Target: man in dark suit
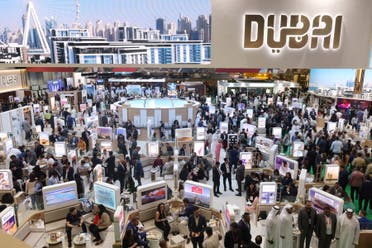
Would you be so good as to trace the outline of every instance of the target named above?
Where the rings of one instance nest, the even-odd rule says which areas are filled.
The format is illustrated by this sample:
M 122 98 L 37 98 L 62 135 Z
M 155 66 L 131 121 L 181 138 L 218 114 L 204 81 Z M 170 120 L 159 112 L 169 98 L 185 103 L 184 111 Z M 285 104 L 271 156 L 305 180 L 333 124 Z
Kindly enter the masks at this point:
M 331 240 L 335 238 L 335 234 L 337 223 L 337 219 L 336 215 L 330 212 L 330 207 L 326 206 L 323 213 L 317 215 L 315 230 L 315 232 L 317 236 L 319 241 L 318 246 L 320 248 L 329 248 L 331 244 Z
M 310 248 L 310 243 L 313 232 L 316 222 L 316 213 L 314 209 L 313 209 L 311 205 L 311 201 L 307 200 L 304 207 L 299 211 L 298 218 L 298 226 L 301 233 L 300 236 L 300 248 L 303 248 L 305 239 L 306 239 L 306 248 Z
M 250 224 L 250 216 L 248 212 L 246 212 L 242 215 L 242 219 L 238 222 L 238 227 L 241 233 L 243 234 L 241 238 L 242 238 L 241 242 L 247 246 L 251 243 L 251 239 Z
M 213 189 L 215 198 L 220 196 L 217 194 L 222 194 L 219 189 L 220 183 L 220 177 L 221 173 L 219 168 L 220 164 L 218 161 L 215 164 L 214 168 L 213 166 Z
M 190 233 L 191 240 L 193 245 L 193 248 L 197 248 L 199 244 L 199 248 L 203 248 L 202 244 L 204 240 L 204 231 L 206 227 L 206 221 L 205 217 L 200 214 L 200 210 L 199 207 L 195 207 L 194 214 L 189 218 L 188 222 L 188 226 Z
M 241 160 L 239 160 L 237 169 L 236 170 L 236 178 L 238 189 L 237 187 L 238 193 L 237 192 L 236 196 L 241 196 L 242 190 L 242 182 L 244 179 L 245 168 Z
M 195 209 L 195 205 L 194 207 L 190 202 L 188 198 L 184 198 L 183 201 L 185 207 L 184 212 L 179 214 L 180 217 L 186 217 L 190 218 L 193 214 Z
M 232 170 L 232 166 L 229 161 L 228 158 L 224 158 L 224 163 L 222 163 L 221 168 L 220 168 L 222 172 L 223 178 L 224 191 L 226 191 L 226 180 L 228 180 L 229 184 L 229 188 L 231 191 L 235 191 L 232 188 L 231 174 Z

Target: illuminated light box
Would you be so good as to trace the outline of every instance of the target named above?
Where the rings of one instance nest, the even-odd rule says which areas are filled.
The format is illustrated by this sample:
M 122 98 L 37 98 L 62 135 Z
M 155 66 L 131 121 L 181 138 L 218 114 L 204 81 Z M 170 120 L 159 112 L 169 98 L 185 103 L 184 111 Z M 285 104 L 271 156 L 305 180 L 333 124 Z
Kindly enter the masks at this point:
M 16 216 L 14 207 L 10 206 L 9 206 L 0 213 L 1 228 L 3 232 L 9 235 L 14 235 L 16 232 L 17 231 Z
M 49 146 L 49 133 L 44 132 L 40 132 L 42 133 L 39 133 L 39 140 L 41 145 L 45 146 Z
M 252 137 L 255 132 L 256 132 L 257 128 L 256 126 L 250 124 L 246 124 L 246 126 L 245 130 L 247 133 L 247 135 L 249 138 Z
M 305 143 L 296 141 L 294 142 L 293 143 L 293 157 L 300 157 L 304 156 L 304 144 Z
M 260 184 L 259 199 L 259 203 L 263 205 L 271 205 L 276 204 L 277 188 L 277 184 L 274 182 L 261 182 Z
M 205 184 L 195 182 L 187 180 L 184 184 L 184 198 L 188 198 L 192 204 L 207 208 L 211 208 L 212 207 L 213 197 L 213 191 L 212 186 Z
M 330 133 L 332 133 L 336 131 L 337 126 L 337 122 L 327 122 L 327 131 Z
M 167 199 L 167 183 L 164 181 L 158 181 L 160 182 L 151 183 L 137 187 L 137 205 L 139 209 L 146 209 L 151 208 L 156 206 L 160 203 L 165 202 Z
M 273 98 L 267 98 L 267 104 L 269 105 L 273 104 Z
M 13 140 L 11 139 L 7 139 L 5 142 L 5 148 L 6 154 L 9 154 L 12 150 L 14 148 L 13 144 Z
M 329 164 L 325 166 L 324 183 L 334 184 L 335 183 L 338 181 L 339 175 L 340 166 L 337 164 Z
M 100 144 L 101 153 L 103 153 L 104 150 L 109 151 L 107 152 L 112 151 L 112 142 L 110 141 L 101 141 Z
M 8 139 L 8 137 L 7 133 L 0 133 L 0 141 L 6 141 L 4 140 Z
M 179 128 L 181 129 L 176 129 L 175 132 L 175 138 L 179 141 L 191 141 L 192 139 L 192 128 Z
M 280 139 L 282 138 L 282 128 L 280 127 L 273 127 L 272 130 L 272 134 L 275 138 Z
M 197 156 L 204 156 L 205 145 L 204 141 L 195 141 L 194 144 L 194 152 L 195 152 Z
M 4 170 L 0 170 L 0 191 L 5 190 L 12 190 L 13 188 L 13 183 L 12 174 L 11 170 L 6 169 Z
M 87 109 L 87 104 L 80 104 L 80 111 L 83 112 Z
M 253 117 L 253 109 L 247 109 L 246 113 L 247 113 L 248 118 L 252 119 Z
M 74 206 L 72 205 L 78 204 L 78 199 L 76 181 L 71 181 L 73 182 L 69 182 L 48 186 L 44 186 L 42 189 L 43 198 L 44 204 L 44 208 L 48 211 L 65 207 Z
M 54 145 L 54 149 L 55 155 L 57 158 L 61 158 L 62 156 L 67 155 L 67 150 L 66 143 L 64 142 L 55 142 Z
M 256 136 L 256 147 L 260 149 L 261 150 L 266 151 L 270 150 L 270 148 L 274 145 L 273 140 L 260 136 Z
M 114 227 L 115 241 L 121 241 L 124 237 L 125 231 L 124 233 L 125 227 L 125 212 L 123 206 L 118 206 L 114 214 Z
M 206 138 L 205 132 L 205 128 L 203 127 L 197 127 L 196 132 L 196 139 L 199 140 L 205 140 Z
M 159 154 L 159 143 L 157 142 L 148 142 L 148 156 L 151 157 L 157 157 Z
M 331 210 L 331 212 L 337 215 L 341 215 L 343 212 L 344 200 L 317 188 L 312 187 L 311 189 L 310 187 L 308 194 L 308 198 L 312 203 L 313 208 L 318 212 L 316 213 L 321 213 L 323 212 L 325 207 L 329 206 Z
M 280 175 L 285 176 L 285 175 L 287 172 L 291 173 L 291 176 L 293 180 L 297 179 L 298 169 L 298 162 L 285 156 L 279 155 L 278 154 L 275 158 L 275 169 L 278 169 Z
M 220 134 L 221 133 L 225 132 L 228 133 L 228 122 L 220 122 L 220 128 L 219 126 L 220 130 Z
M 258 119 L 258 123 L 257 127 L 260 129 L 265 129 L 266 127 L 266 118 L 264 117 L 259 117 Z
M 228 142 L 230 146 L 238 143 L 238 135 L 236 134 L 228 134 Z
M 114 210 L 116 210 L 117 206 L 119 206 L 120 200 L 120 187 L 110 184 L 102 182 L 95 182 L 94 185 L 94 202 L 97 204 L 101 204 L 107 208 Z
M 110 127 L 97 127 L 97 135 L 98 139 L 106 139 L 111 140 L 112 138 L 112 128 Z
M 251 169 L 252 169 L 252 162 L 253 156 L 252 152 L 240 152 L 239 157 L 239 158 L 242 162 L 246 170 Z

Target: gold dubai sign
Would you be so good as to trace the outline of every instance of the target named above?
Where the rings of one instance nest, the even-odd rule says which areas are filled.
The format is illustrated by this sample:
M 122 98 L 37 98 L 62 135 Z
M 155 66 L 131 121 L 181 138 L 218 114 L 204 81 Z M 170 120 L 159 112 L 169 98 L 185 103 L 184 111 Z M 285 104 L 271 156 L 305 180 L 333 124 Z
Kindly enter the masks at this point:
M 318 15 L 311 17 L 301 14 L 294 14 L 288 15 L 282 14 L 278 16 L 271 14 L 265 17 L 265 16 L 258 14 L 246 14 L 244 20 L 244 43 L 243 45 L 245 49 L 260 49 L 263 47 L 267 47 L 274 54 L 280 53 L 282 49 L 286 48 L 292 50 L 299 50 L 307 47 L 311 50 L 315 50 L 321 47 L 325 50 L 336 50 L 340 48 L 343 19 L 342 15 L 333 16 L 325 14 L 326 15 Z

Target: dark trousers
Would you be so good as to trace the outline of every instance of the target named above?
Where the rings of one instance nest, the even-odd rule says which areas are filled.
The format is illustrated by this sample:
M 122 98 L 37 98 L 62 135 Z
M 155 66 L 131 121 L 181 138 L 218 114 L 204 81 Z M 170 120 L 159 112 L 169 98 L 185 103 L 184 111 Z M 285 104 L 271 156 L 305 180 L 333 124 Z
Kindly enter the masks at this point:
M 69 245 L 70 243 L 71 245 L 72 237 L 72 227 L 70 227 L 66 226 L 66 232 Z M 83 233 L 87 233 L 87 229 L 85 224 L 83 223 L 81 227 L 83 232 Z M 79 222 L 77 223 L 70 223 L 73 225 L 77 225 L 81 223 Z
M 155 222 L 156 227 L 157 227 L 163 231 L 163 235 L 165 241 L 166 239 L 167 241 L 168 237 L 170 230 L 170 226 L 168 222 L 169 221 L 164 221 L 160 222 Z
M 163 166 L 159 166 L 160 168 L 160 176 L 163 176 Z
M 364 209 L 362 210 L 367 211 L 368 204 L 370 203 L 370 199 L 368 197 L 364 197 L 360 196 L 359 199 L 359 210 Z M 364 207 L 362 207 L 363 205 L 362 206 L 363 202 L 364 200 Z M 371 209 L 371 206 L 370 207 Z
M 359 197 L 359 187 L 352 187 L 351 185 L 351 193 L 350 191 L 352 201 L 354 202 L 354 193 L 356 193 L 356 199 L 360 198 Z
M 310 247 L 310 243 L 313 231 L 312 233 L 312 231 L 309 231 L 305 232 L 301 232 L 300 237 L 300 248 L 303 248 L 304 246 L 304 242 L 306 238 L 306 248 L 309 248 Z
M 101 241 L 100 232 L 106 230 L 106 228 L 104 229 L 99 229 L 97 225 L 93 224 L 92 223 L 89 227 L 89 230 L 98 242 L 100 239 Z
M 226 190 L 226 180 L 228 180 L 229 184 L 229 189 L 232 189 L 232 186 L 231 173 L 227 174 L 223 174 L 223 182 L 225 192 Z
M 220 193 L 220 188 L 219 190 L 220 184 L 220 180 L 216 181 L 213 181 L 213 189 L 215 196 L 219 191 Z
M 237 180 L 238 192 L 238 194 L 241 194 L 242 192 L 242 180 Z
M 197 248 L 199 245 L 199 248 L 203 248 L 203 246 L 204 236 L 202 235 L 196 238 L 192 237 L 191 236 L 191 241 L 193 245 L 193 248 Z
M 332 236 L 330 235 L 325 235 L 325 238 L 319 238 L 318 248 L 329 248 L 331 244 Z

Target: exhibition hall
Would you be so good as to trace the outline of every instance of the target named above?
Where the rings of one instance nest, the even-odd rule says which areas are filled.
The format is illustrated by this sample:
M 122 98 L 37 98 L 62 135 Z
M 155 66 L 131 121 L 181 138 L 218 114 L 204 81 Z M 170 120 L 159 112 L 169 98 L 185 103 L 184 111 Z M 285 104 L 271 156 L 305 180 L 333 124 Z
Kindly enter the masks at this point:
M 345 0 L 233 0 L 77 0 L 73 1 L 41 0 L 5 0 L 0 3 L 3 13 L 0 18 L 0 247 L 67 248 L 71 247 L 132 248 L 370 248 L 372 243 L 372 16 L 372 2 L 368 0 L 351 1 Z

